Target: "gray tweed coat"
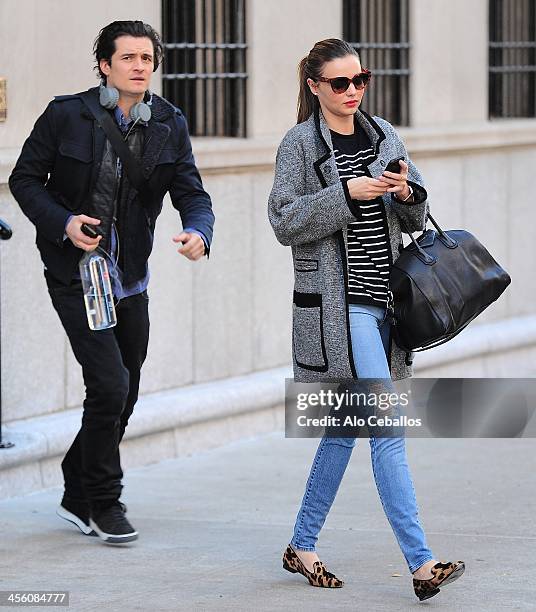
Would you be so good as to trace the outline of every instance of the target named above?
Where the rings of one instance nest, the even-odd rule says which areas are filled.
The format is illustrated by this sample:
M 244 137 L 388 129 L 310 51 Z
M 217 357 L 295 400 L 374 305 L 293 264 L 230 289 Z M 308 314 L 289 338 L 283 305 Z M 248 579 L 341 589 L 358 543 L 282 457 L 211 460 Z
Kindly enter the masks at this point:
M 308 120 L 289 129 L 278 148 L 274 182 L 268 205 L 269 219 L 279 243 L 292 246 L 295 280 L 293 300 L 293 355 L 295 382 L 312 382 L 345 378 L 356 378 L 349 329 L 349 311 L 346 297 L 347 275 L 347 224 L 361 217 L 358 203 L 351 200 L 339 178 L 329 129 L 319 108 Z M 396 260 L 402 247 L 400 217 L 411 231 L 423 230 L 428 204 L 420 173 L 409 158 L 405 146 L 391 124 L 378 117 L 371 117 L 359 109 L 355 115 L 356 129 L 365 129 L 377 154 L 377 159 L 367 167 L 370 177 L 379 177 L 391 159 L 403 156 L 409 166 L 408 182 L 414 189 L 414 203 L 401 203 L 390 193 L 383 196 L 390 238 L 390 263 Z M 405 354 L 391 338 L 388 359 L 392 380 L 398 380 L 412 375 L 412 353 Z

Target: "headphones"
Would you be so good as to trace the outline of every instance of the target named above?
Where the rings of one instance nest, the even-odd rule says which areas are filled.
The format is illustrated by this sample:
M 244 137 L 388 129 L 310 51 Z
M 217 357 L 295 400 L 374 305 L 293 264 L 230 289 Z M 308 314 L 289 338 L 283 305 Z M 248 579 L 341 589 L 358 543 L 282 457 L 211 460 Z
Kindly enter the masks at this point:
M 148 122 L 151 118 L 152 92 L 147 91 L 144 97 L 144 101 L 133 105 L 130 111 L 130 118 L 136 122 L 141 121 Z M 113 87 L 107 87 L 102 83 L 99 88 L 99 103 L 105 108 L 111 110 L 117 107 L 119 99 L 119 91 Z

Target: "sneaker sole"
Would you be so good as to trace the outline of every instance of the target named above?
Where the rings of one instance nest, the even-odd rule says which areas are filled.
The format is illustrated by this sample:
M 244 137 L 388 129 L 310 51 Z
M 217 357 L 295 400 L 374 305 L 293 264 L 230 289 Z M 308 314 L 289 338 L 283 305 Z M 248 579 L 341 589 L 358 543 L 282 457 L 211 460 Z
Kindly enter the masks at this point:
M 92 528 L 92 527 L 83 522 L 80 518 L 66 509 L 60 505 L 56 511 L 57 516 L 75 525 L 84 535 L 91 536 L 98 536 Z
M 109 534 L 102 531 L 92 519 L 90 519 L 90 525 L 96 534 L 100 538 L 107 543 L 114 544 L 119 544 L 126 543 L 137 540 L 139 536 L 137 530 L 127 534 L 116 535 L 118 534 Z

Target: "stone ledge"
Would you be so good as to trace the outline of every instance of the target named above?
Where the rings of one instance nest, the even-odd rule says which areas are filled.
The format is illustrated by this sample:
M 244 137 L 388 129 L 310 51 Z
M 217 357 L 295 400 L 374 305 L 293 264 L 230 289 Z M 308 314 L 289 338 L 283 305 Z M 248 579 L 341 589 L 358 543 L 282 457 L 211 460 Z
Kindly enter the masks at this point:
M 292 374 L 290 369 L 284 367 L 248 375 L 141 396 L 125 436 L 125 441 L 173 430 L 201 426 L 246 414 L 261 412 L 284 404 L 284 379 Z M 0 471 L 64 454 L 72 442 L 80 426 L 81 408 L 9 423 L 3 428 L 3 438 L 16 444 L 14 448 L 0 450 Z
M 536 120 L 528 119 L 505 119 L 483 123 L 461 123 L 451 127 L 438 126 L 413 128 L 402 128 L 398 130 L 405 142 L 409 151 L 413 155 L 423 155 L 462 154 L 473 152 L 482 153 L 488 150 L 495 150 L 508 149 L 531 146 L 536 146 Z
M 236 417 L 264 412 L 281 407 L 284 403 L 284 379 L 292 376 L 291 367 L 282 367 L 247 375 L 141 396 L 125 437 L 125 442 L 173 431 L 207 428 L 213 430 L 227 421 Z M 416 354 L 414 375 L 418 376 L 427 370 L 455 362 L 460 362 L 492 355 L 498 355 L 536 345 L 536 315 L 529 315 L 472 326 L 450 342 L 435 349 Z M 23 420 L 10 422 L 3 429 L 3 438 L 16 443 L 14 448 L 0 450 L 0 471 L 63 455 L 71 443 L 79 427 L 81 416 L 81 408 Z M 251 435 L 251 431 L 243 430 L 243 436 Z
M 536 146 L 536 120 L 526 119 L 506 119 L 488 122 L 460 124 L 453 126 L 443 126 L 399 128 L 399 132 L 404 139 L 410 153 L 420 155 L 462 154 L 468 152 L 532 146 Z M 197 165 L 203 173 L 241 172 L 254 170 L 269 170 L 273 169 L 277 147 L 283 134 L 276 136 L 240 139 L 228 138 L 193 138 L 192 143 Z M 18 148 L 0 149 L 0 186 L 5 184 L 20 152 Z
M 459 362 L 493 354 L 507 353 L 514 350 L 519 350 L 525 347 L 536 345 L 536 315 L 528 315 L 482 324 L 475 324 L 470 326 L 459 335 L 447 343 L 425 352 L 415 354 L 415 374 L 419 375 L 421 371 L 455 362 Z

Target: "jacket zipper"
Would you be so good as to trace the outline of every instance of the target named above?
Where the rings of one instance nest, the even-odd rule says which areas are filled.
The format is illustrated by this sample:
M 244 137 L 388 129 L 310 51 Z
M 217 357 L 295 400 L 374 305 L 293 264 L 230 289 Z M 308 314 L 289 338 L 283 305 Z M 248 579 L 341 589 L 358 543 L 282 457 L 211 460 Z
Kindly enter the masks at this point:
M 112 230 L 115 234 L 116 240 L 116 247 L 115 266 L 117 266 L 119 261 L 120 245 L 119 235 L 116 226 L 117 219 L 116 214 L 118 211 L 118 207 L 119 203 L 117 200 L 119 191 L 119 187 L 121 179 L 120 164 L 120 160 L 117 155 L 116 162 L 116 180 L 114 188 L 114 196 L 113 200 L 114 204 L 114 210 L 112 218 Z

